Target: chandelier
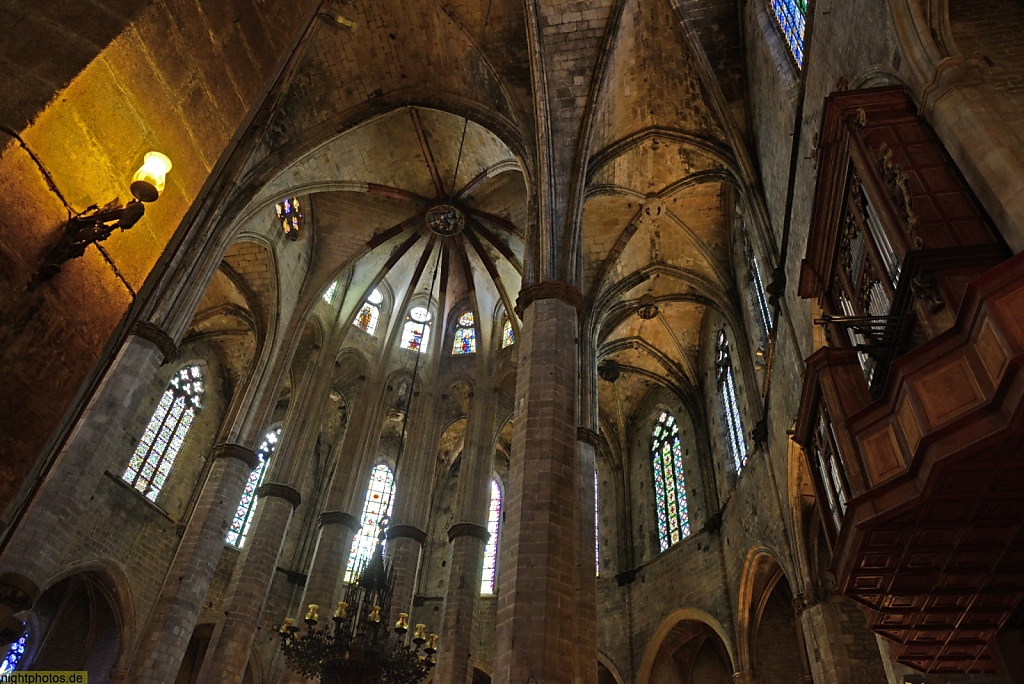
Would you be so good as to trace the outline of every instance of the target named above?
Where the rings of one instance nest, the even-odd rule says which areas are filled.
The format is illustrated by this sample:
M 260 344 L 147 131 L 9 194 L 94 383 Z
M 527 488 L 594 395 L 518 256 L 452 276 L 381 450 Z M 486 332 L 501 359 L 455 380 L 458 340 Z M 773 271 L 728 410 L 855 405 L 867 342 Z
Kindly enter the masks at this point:
M 279 630 L 282 651 L 288 665 L 305 677 L 319 681 L 323 684 L 414 684 L 425 679 L 436 663 L 437 634 L 427 635 L 424 624 L 416 624 L 410 644 L 405 643 L 404 636 L 409 630 L 408 613 L 400 613 L 392 631 L 385 623 L 394 589 L 395 575 L 393 568 L 383 559 L 383 544 L 389 519 L 384 516 L 374 553 L 359 574 L 358 580 L 346 586 L 343 600 L 339 601 L 329 623 L 319 627 L 319 605 L 310 604 L 304 621 L 309 628 L 300 636 L 300 628 L 288 617 Z

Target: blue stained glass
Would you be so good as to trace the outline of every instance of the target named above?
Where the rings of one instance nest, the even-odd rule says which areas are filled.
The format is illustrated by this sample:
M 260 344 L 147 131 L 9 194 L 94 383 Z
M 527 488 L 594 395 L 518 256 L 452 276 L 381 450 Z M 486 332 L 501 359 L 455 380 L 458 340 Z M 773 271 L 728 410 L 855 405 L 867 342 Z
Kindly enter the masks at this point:
M 22 637 L 10 645 L 6 657 L 0 665 L 0 675 L 15 672 L 18 668 L 18 666 L 25 653 L 26 644 L 29 634 L 25 632 Z
M 798 66 L 802 68 L 803 64 L 804 35 L 805 29 L 807 4 L 806 0 L 772 0 L 772 7 L 779 25 Z
M 257 503 L 256 491 L 260 486 L 268 468 L 270 459 L 275 451 L 280 438 L 281 428 L 276 428 L 267 433 L 257 453 L 259 464 L 251 473 L 244 489 L 226 538 L 227 543 L 238 548 L 243 548 L 250 527 Z
M 674 417 L 663 410 L 653 430 L 651 452 L 653 463 L 656 505 L 660 548 L 663 551 L 690 535 L 681 445 L 678 434 L 678 429 Z
M 476 333 L 474 323 L 474 317 L 472 312 L 465 312 L 459 317 L 453 345 L 452 353 L 457 355 L 462 354 L 471 354 L 476 352 Z
M 515 335 L 509 318 L 506 316 L 503 323 L 502 340 L 501 348 L 503 349 L 512 345 L 515 344 Z
M 139 442 L 129 465 L 122 476 L 123 480 L 152 501 L 156 500 L 192 422 L 203 390 L 201 367 L 191 366 L 179 370 L 172 378 L 158 405 L 154 411 Z
M 390 468 L 385 464 L 378 464 L 372 471 L 361 518 L 362 524 L 354 538 L 353 547 L 346 569 L 345 582 L 350 583 L 358 579 L 358 574 L 369 559 L 375 549 L 379 532 L 379 522 L 382 517 L 391 515 L 394 501 L 394 477 Z

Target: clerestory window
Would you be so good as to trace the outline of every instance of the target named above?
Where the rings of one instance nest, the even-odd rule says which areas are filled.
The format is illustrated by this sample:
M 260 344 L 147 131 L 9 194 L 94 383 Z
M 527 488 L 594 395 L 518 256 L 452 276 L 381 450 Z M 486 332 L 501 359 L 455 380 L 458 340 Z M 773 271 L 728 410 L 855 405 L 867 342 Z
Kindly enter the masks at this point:
M 345 582 L 351 583 L 357 578 L 372 555 L 377 543 L 381 519 L 392 514 L 394 499 L 394 475 L 389 467 L 384 463 L 376 465 L 372 471 L 360 519 L 361 527 L 354 537 L 353 547 L 346 567 Z
M 426 308 L 417 306 L 410 310 L 403 328 L 401 343 L 402 348 L 418 351 L 422 353 L 426 351 L 429 340 L 431 315 Z
M 653 429 L 651 446 L 660 549 L 665 550 L 689 536 L 690 531 L 681 445 L 677 423 L 673 415 L 666 411 L 662 411 Z
M 180 369 L 175 373 L 152 416 L 122 477 L 123 481 L 133 487 L 148 499 L 155 502 L 170 473 L 171 469 L 198 411 L 203 407 L 201 401 L 204 390 L 202 369 L 197 365 L 191 365 Z
M 380 315 L 380 305 L 383 301 L 383 295 L 376 287 L 369 295 L 354 320 L 353 324 L 371 335 L 375 334 Z
M 735 378 L 732 363 L 729 343 L 724 330 L 719 330 L 716 361 L 718 386 L 726 425 L 728 450 L 733 460 L 737 476 L 740 474 L 748 459 L 741 415 L 739 408 Z
M 804 52 L 804 38 L 807 8 L 807 0 L 770 0 L 774 15 L 796 63 L 799 68 L 803 68 Z
M 501 514 L 502 500 L 500 487 L 496 478 L 491 481 L 491 490 L 489 502 L 487 529 L 490 536 L 485 547 L 481 583 L 481 594 L 490 595 L 495 593 L 496 581 L 496 569 L 499 531 Z
M 510 319 L 505 315 L 502 330 L 502 337 L 501 348 L 503 349 L 515 344 L 516 340 Z
M 281 433 L 281 427 L 268 431 L 257 453 L 259 464 L 252 472 L 247 482 L 226 537 L 227 543 L 237 548 L 243 548 L 256 506 L 256 491 L 262 483 L 269 466 L 269 462 L 276 449 Z
M 466 311 L 458 318 L 453 345 L 452 354 L 457 355 L 468 354 L 472 354 L 476 352 L 476 333 L 474 316 L 471 311 Z

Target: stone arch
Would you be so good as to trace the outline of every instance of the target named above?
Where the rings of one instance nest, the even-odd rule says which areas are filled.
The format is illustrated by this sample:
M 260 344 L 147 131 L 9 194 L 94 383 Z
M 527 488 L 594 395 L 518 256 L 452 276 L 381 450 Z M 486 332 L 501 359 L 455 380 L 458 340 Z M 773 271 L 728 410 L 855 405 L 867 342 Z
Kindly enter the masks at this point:
M 724 628 L 714 617 L 700 609 L 690 607 L 675 610 L 665 618 L 650 639 L 643 655 L 636 680 L 637 684 L 661 684 L 652 678 L 656 663 L 665 648 L 675 649 L 694 638 L 699 638 L 716 640 L 718 645 L 724 652 L 726 664 L 731 673 L 737 671 L 735 654 L 732 645 Z
M 92 677 L 102 681 L 127 668 L 131 656 L 130 647 L 134 642 L 137 628 L 134 601 L 129 580 L 122 568 L 115 563 L 102 561 L 88 561 L 65 566 L 52 577 L 34 605 L 29 625 L 29 665 L 35 670 L 86 670 Z M 33 634 L 42 636 L 42 641 L 32 639 Z
M 743 671 L 755 671 L 765 684 L 785 681 L 775 677 L 779 671 L 798 672 L 809 676 L 810 672 L 801 626 L 793 606 L 794 592 L 788 576 L 777 555 L 765 546 L 751 548 L 747 555 L 740 587 L 737 617 L 737 637 Z M 767 647 L 770 633 L 771 648 Z M 792 635 L 788 638 L 787 631 Z
M 607 655 L 598 650 L 598 680 L 597 684 L 625 684 L 625 681 L 615 664 Z

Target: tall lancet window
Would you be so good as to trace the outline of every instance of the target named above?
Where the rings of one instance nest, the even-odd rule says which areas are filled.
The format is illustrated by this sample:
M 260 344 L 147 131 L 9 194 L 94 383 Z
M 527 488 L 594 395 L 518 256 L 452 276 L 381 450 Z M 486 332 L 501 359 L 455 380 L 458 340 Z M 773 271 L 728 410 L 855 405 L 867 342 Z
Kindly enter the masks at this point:
M 352 582 L 357 578 L 364 565 L 368 562 L 377 544 L 381 518 L 392 514 L 394 499 L 394 476 L 390 468 L 385 464 L 378 464 L 372 471 L 361 516 L 361 527 L 355 536 L 345 575 L 345 582 Z
M 690 535 L 690 528 L 688 514 L 681 445 L 678 428 L 675 418 L 667 411 L 663 411 L 658 418 L 653 431 L 651 444 L 660 548 L 662 552 Z
M 226 538 L 227 543 L 237 548 L 243 548 L 255 510 L 256 500 L 256 491 L 262 483 L 269 466 L 269 461 L 276 449 L 281 433 L 281 428 L 276 428 L 267 433 L 257 453 L 259 464 L 252 472 L 247 482 Z
M 380 314 L 380 305 L 383 301 L 383 295 L 376 287 L 369 295 L 352 323 L 371 335 L 375 334 Z
M 165 483 L 186 436 L 201 406 L 201 400 L 204 390 L 202 370 L 197 364 L 180 368 L 172 378 L 149 422 L 123 475 L 122 479 L 151 501 L 155 501 Z
M 807 7 L 807 0 L 771 0 L 772 8 L 779 26 L 794 58 L 798 67 L 802 68 L 804 55 L 804 37 Z
M 505 316 L 502 331 L 502 337 L 501 348 L 503 349 L 515 344 L 515 337 L 511 322 L 507 315 Z
M 27 640 L 29 635 L 26 631 L 20 638 L 9 646 L 5 659 L 0 664 L 0 675 L 11 673 L 16 671 L 20 662 L 24 656 Z
M 410 310 L 404 325 L 401 341 L 402 348 L 418 351 L 422 353 L 426 351 L 429 340 L 431 314 L 425 307 L 415 307 Z
M 763 338 L 767 343 L 772 327 L 772 321 L 771 312 L 762 271 L 752 245 L 745 229 L 743 233 L 743 247 L 748 264 L 749 274 L 751 280 L 757 312 Z
M 472 354 L 476 352 L 476 333 L 474 316 L 471 311 L 466 311 L 458 318 L 453 345 L 452 354 L 458 355 L 465 354 Z
M 724 330 L 719 331 L 716 363 L 717 367 L 718 385 L 722 401 L 727 434 L 727 441 L 730 453 L 733 459 L 736 472 L 738 476 L 746 464 L 748 458 L 741 416 L 738 403 L 736 386 L 730 351 L 729 343 Z
M 495 593 L 496 579 L 496 570 L 498 543 L 502 503 L 501 498 L 501 491 L 497 479 L 492 479 L 488 513 L 487 530 L 490 536 L 485 547 L 481 582 L 481 595 L 491 595 Z

